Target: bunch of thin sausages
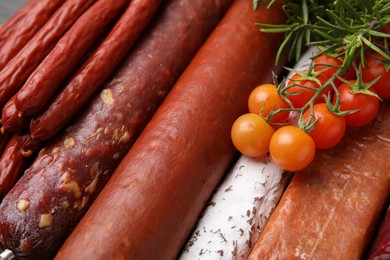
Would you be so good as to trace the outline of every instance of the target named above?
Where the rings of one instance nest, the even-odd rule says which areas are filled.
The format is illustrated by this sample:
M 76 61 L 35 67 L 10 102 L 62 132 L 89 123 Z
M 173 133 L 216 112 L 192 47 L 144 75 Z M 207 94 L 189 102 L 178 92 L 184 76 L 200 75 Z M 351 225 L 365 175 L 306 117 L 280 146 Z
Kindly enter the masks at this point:
M 0 249 L 20 259 L 153 259 L 173 259 L 178 257 L 208 200 L 228 169 L 236 153 L 230 139 L 230 129 L 236 117 L 246 111 L 246 101 L 251 91 L 258 85 L 272 81 L 272 71 L 280 74 L 283 62 L 275 68 L 274 59 L 283 35 L 267 35 L 258 32 L 255 23 L 282 23 L 286 20 L 279 0 L 269 10 L 262 4 L 255 12 L 249 0 L 67 0 L 31 0 L 0 28 L 0 105 L 2 109 L 1 122 L 0 194 L 2 198 L 0 206 Z M 372 184 L 383 183 L 377 194 L 389 191 L 389 178 L 378 172 Z M 379 218 L 379 212 L 387 196 L 376 196 L 373 217 Z M 278 231 L 268 236 L 266 232 L 259 238 L 269 249 L 269 236 L 280 242 Z M 251 258 L 262 258 L 261 247 L 257 243 Z M 375 129 L 384 129 L 390 120 L 384 118 Z M 377 130 L 384 141 L 389 131 Z M 276 216 L 270 222 L 285 223 Z M 380 147 L 381 142 L 375 140 L 375 147 Z M 372 229 L 374 222 L 366 225 Z

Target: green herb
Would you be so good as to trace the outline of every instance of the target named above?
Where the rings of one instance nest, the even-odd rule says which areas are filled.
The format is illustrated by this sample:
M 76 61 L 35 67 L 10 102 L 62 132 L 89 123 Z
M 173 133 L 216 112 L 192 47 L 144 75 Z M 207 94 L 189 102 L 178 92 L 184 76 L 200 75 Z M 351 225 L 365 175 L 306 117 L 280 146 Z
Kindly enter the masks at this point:
M 262 32 L 273 33 L 285 32 L 285 38 L 280 47 L 276 59 L 277 64 L 284 49 L 289 48 L 289 58 L 297 61 L 301 55 L 304 48 L 310 46 L 317 46 L 321 50 L 316 56 L 324 54 L 343 56 L 343 62 L 342 71 L 346 72 L 357 57 L 363 57 L 364 52 L 369 48 L 383 56 L 386 64 L 390 62 L 390 56 L 388 46 L 388 42 L 390 35 L 381 31 L 383 27 L 390 24 L 390 0 L 286 0 L 284 4 L 283 8 L 287 16 L 287 20 L 286 24 L 273 25 L 274 24 L 256 23 Z M 259 1 L 253 0 L 253 8 L 257 8 Z M 361 61 L 362 66 L 364 66 L 365 61 L 364 57 Z M 268 8 L 272 8 L 272 1 Z

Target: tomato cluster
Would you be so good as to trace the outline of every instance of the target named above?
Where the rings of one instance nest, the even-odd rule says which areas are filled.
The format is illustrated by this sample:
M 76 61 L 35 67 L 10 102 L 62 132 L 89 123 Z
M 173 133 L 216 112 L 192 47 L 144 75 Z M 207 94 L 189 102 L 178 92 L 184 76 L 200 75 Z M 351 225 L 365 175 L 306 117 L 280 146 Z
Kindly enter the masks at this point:
M 346 72 L 342 70 L 343 60 L 329 55 L 323 54 L 315 58 L 308 70 L 296 71 L 286 84 L 285 80 L 277 86 L 273 84 L 264 84 L 255 88 L 250 95 L 248 101 L 249 113 L 242 115 L 234 122 L 231 132 L 232 141 L 236 148 L 243 154 L 250 157 L 256 157 L 269 153 L 273 161 L 282 168 L 288 171 L 298 171 L 304 169 L 313 161 L 317 149 L 328 149 L 337 145 L 344 137 L 347 127 L 359 127 L 370 123 L 377 115 L 380 105 L 379 101 L 390 97 L 390 73 L 382 56 L 377 53 L 367 52 L 365 56 L 366 65 L 362 68 L 354 65 Z

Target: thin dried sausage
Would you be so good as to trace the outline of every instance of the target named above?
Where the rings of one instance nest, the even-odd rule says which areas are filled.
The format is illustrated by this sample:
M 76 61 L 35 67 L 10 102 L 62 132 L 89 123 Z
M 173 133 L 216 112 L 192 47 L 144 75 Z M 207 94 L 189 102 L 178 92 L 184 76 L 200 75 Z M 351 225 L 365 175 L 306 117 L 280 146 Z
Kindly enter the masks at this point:
M 218 22 L 230 2 L 229 0 L 199 0 L 195 2 L 184 0 L 170 0 L 166 1 L 151 25 L 146 31 L 131 53 L 122 63 L 112 79 L 106 84 L 104 88 L 62 134 L 41 150 L 36 160 L 10 192 L 6 196 L 0 206 L 0 228 L 0 246 L 11 249 L 17 257 L 43 258 L 51 258 L 61 243 L 81 217 L 135 140 L 138 135 L 212 29 Z M 15 207 L 20 201 L 25 202 L 30 206 L 24 212 Z
M 25 116 L 33 115 L 40 111 L 43 106 L 61 85 L 66 78 L 70 77 L 70 73 L 75 71 L 77 64 L 79 64 L 84 56 L 115 20 L 119 17 L 130 1 L 131 0 L 100 0 L 85 12 L 66 33 L 58 42 L 53 49 L 31 75 L 21 89 L 17 92 L 15 103 L 16 107 L 21 114 Z
M 96 92 L 108 78 L 119 63 L 131 48 L 150 20 L 159 5 L 161 0 L 132 0 L 127 9 L 110 33 L 102 43 L 87 60 L 64 88 L 60 92 L 42 113 L 32 119 L 30 130 L 34 139 L 47 140 L 59 131 L 79 110 Z
M 52 15 L 65 1 L 63 0 L 43 0 L 39 1 L 32 1 L 28 3 L 15 14 L 15 17 L 10 19 L 9 22 L 4 25 L 0 31 L 0 70 L 2 70 L 7 63 L 16 55 L 35 34 L 49 19 Z M 3 37 L 2 33 L 6 34 Z M 5 36 L 7 37 L 1 40 Z
M 28 130 L 30 119 L 29 117 L 22 116 L 15 106 L 15 95 L 9 99 L 3 107 L 1 117 L 1 122 L 2 126 L 1 129 L 3 132 L 18 133 L 19 133 L 24 130 Z
M 0 72 L 0 107 L 2 107 L 22 86 L 30 75 L 50 51 L 63 35 L 72 25 L 96 0 L 68 0 L 55 12 L 45 24 L 23 48 L 19 52 L 16 56 L 14 56 Z
M 262 4 L 260 10 L 254 11 L 249 0 L 236 0 L 227 13 L 191 62 L 129 152 L 123 160 L 102 192 L 58 253 L 57 259 L 71 259 L 77 257 L 85 259 L 176 259 L 207 201 L 228 167 L 235 153 L 230 137 L 230 129 L 235 119 L 247 109 L 247 99 L 251 90 L 262 82 L 271 82 L 273 68 L 275 54 L 282 35 L 266 35 L 259 32 L 255 25 L 256 22 L 283 23 L 285 18 L 279 1 L 269 10 Z

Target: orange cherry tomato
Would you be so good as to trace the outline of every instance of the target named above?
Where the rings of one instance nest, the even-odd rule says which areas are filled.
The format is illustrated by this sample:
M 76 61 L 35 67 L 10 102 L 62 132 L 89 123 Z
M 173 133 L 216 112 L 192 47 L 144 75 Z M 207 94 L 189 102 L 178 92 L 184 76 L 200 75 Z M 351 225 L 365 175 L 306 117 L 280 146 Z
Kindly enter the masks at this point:
M 312 137 L 317 149 L 327 149 L 336 146 L 340 142 L 344 135 L 346 130 L 346 122 L 344 117 L 337 116 L 327 109 L 326 103 L 318 103 L 313 106 L 313 115 L 312 119 L 310 123 L 316 122 L 314 121 L 318 119 L 318 120 L 314 128 L 309 134 Z M 308 122 L 310 117 L 311 111 L 309 109 L 304 112 L 303 117 L 303 122 Z
M 275 111 L 279 109 L 288 109 L 289 107 L 288 103 L 278 94 L 276 86 L 272 84 L 264 84 L 255 88 L 251 93 L 248 100 L 248 104 L 249 112 L 259 114 L 262 107 L 263 107 L 261 117 L 266 118 L 272 110 Z M 271 117 L 270 121 L 273 123 L 285 123 L 289 115 L 288 111 L 282 112 L 276 114 Z
M 295 126 L 290 125 L 288 126 L 284 126 L 275 131 L 270 141 L 270 146 L 269 150 L 271 158 L 277 165 L 285 170 L 290 171 L 298 171 L 303 169 L 307 167 L 314 159 L 316 150 L 314 141 L 307 133 Z
M 267 153 L 269 148 L 269 144 L 271 137 L 274 132 L 272 126 L 267 123 L 263 118 L 256 114 L 252 113 L 247 113 L 237 118 L 232 127 L 231 132 L 231 138 L 234 145 L 238 151 L 245 155 L 249 157 L 255 157 L 263 155 Z

